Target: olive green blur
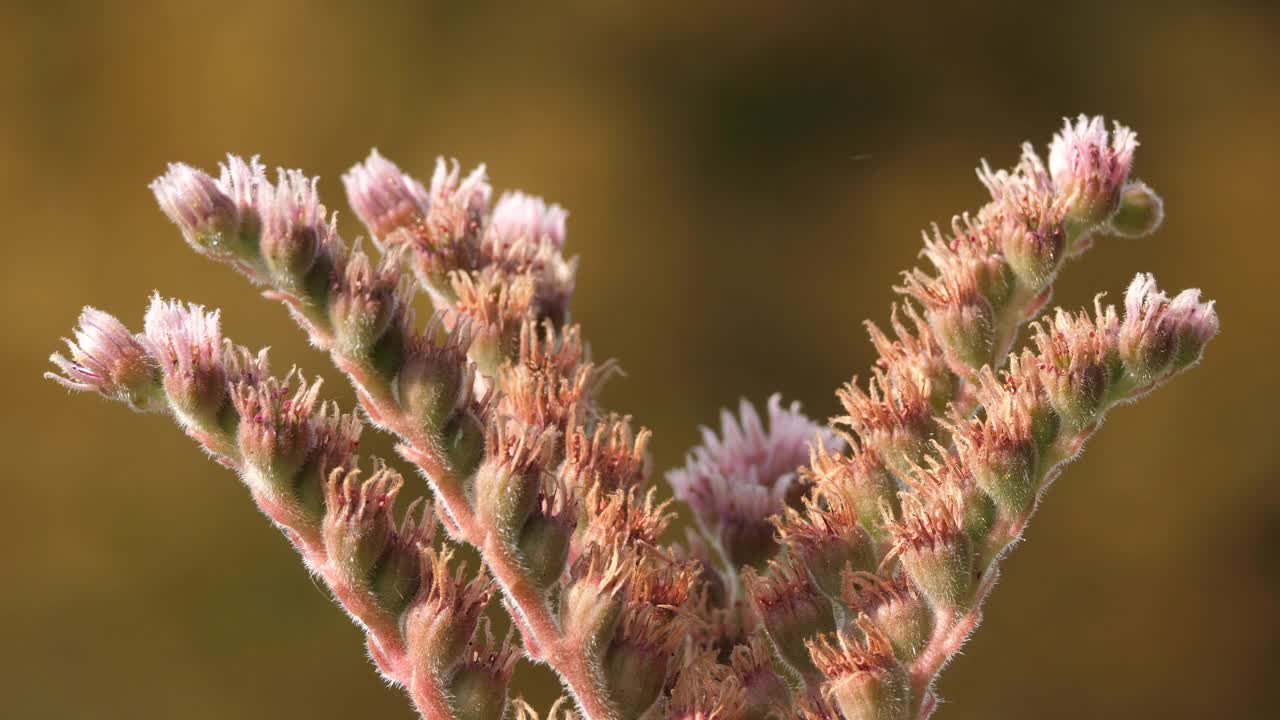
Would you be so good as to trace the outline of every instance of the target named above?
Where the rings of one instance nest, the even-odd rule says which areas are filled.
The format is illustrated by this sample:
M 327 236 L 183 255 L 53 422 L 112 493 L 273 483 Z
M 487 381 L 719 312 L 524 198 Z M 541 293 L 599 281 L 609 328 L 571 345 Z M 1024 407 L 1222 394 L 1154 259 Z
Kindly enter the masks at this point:
M 1044 147 L 1065 114 L 1101 113 L 1135 127 L 1141 139 L 1135 173 L 1163 195 L 1166 222 L 1152 238 L 1105 240 L 1062 272 L 1054 302 L 1079 309 L 1102 290 L 1115 302 L 1137 270 L 1152 271 L 1166 291 L 1197 285 L 1217 301 L 1223 328 L 1202 365 L 1133 407 L 1120 408 L 1057 485 L 1009 560 L 978 632 L 942 678 L 940 718 L 1263 718 L 1280 671 L 1280 459 L 1276 440 L 1280 198 L 1280 13 L 1260 2 L 936 3 L 757 2 L 367 3 L 8 0 L 0 11 L 0 204 L 7 252 L 0 292 L 6 396 L 0 590 L 0 716 L 17 720 L 393 720 L 413 717 L 407 700 L 376 677 L 359 632 L 327 598 L 235 480 L 162 416 L 144 416 L 39 379 L 85 303 L 138 327 L 151 290 L 222 308 L 225 333 L 248 346 L 269 345 L 280 373 L 294 363 L 329 380 L 321 394 L 352 407 L 352 393 L 323 355 L 308 347 L 281 306 L 259 298 L 240 276 L 189 251 L 145 186 L 177 159 L 211 169 L 228 150 L 314 173 L 347 238 L 359 234 L 338 177 L 373 147 L 422 177 L 440 153 L 487 165 L 497 188 L 523 188 L 569 207 L 569 248 L 582 256 L 574 313 L 599 358 L 618 357 L 628 373 L 606 392 L 606 402 L 655 429 L 656 468 L 673 466 L 721 406 L 781 391 L 818 417 L 838 413 L 833 391 L 874 359 L 861 320 L 887 321 L 898 272 L 916 263 L 921 229 L 985 201 L 973 169 L 981 158 L 1011 166 L 1024 138 Z M 551 674 L 521 663 L 514 688 L 543 709 L 557 693 Z M 361 454 L 395 458 L 390 441 L 367 429 Z M 423 485 L 409 472 L 404 505 Z

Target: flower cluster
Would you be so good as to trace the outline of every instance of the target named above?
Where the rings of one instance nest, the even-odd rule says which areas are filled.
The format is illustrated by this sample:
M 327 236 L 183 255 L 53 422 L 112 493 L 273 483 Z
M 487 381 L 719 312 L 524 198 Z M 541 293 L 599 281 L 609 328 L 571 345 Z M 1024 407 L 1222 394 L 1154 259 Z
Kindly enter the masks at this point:
M 1004 552 L 1017 540 L 1045 490 L 1113 408 L 1141 396 L 1197 362 L 1219 327 L 1213 306 L 1192 289 L 1169 297 L 1148 274 L 1135 277 L 1120 309 L 1097 301 L 1093 312 L 1052 312 L 1033 324 L 1029 347 L 1013 349 L 1020 326 L 1042 314 L 1061 266 L 1106 233 L 1137 237 L 1155 229 L 1164 214 L 1159 196 L 1130 176 L 1137 141 L 1131 130 L 1083 116 L 1055 136 L 1046 162 L 1028 145 L 1013 170 L 979 169 L 992 201 L 924 235 L 930 269 L 906 271 L 887 331 L 867 323 L 879 359 L 864 384 L 853 379 L 836 393 L 844 411 L 822 426 L 773 395 L 762 414 L 746 401 L 665 477 L 696 522 L 680 544 L 663 539 L 677 513 L 653 485 L 647 431 L 601 405 L 599 393 L 617 366 L 596 361 L 570 313 L 578 263 L 565 254 L 567 213 L 559 206 L 517 191 L 495 197 L 483 167 L 464 176 L 458 163 L 439 160 L 429 184 L 418 181 L 376 151 L 342 177 L 350 203 L 370 234 L 372 249 L 343 240 L 311 177 L 283 168 L 271 182 L 262 163 L 230 155 L 217 176 L 177 163 L 151 185 L 158 203 L 196 252 L 241 271 L 283 305 L 354 386 L 364 417 L 397 439 L 397 451 L 426 481 L 417 492 L 383 459 L 359 462 L 360 418 L 320 399 L 321 383 L 295 370 L 273 377 L 266 357 L 224 339 L 218 311 L 155 297 L 138 334 L 105 312 L 86 307 L 50 377 L 71 390 L 94 392 L 140 411 L 165 411 L 216 460 L 238 472 L 251 496 L 365 633 L 372 662 L 430 720 L 535 718 L 535 712 L 507 692 L 519 660 L 544 663 L 557 673 L 567 694 L 547 718 L 752 720 L 771 716 L 838 720 L 905 720 L 927 717 L 938 704 L 932 681 L 974 628 Z M 423 324 L 415 318 L 413 295 L 421 289 L 435 310 Z M 481 568 L 467 572 L 455 558 L 463 544 L 480 556 Z M 499 605 L 512 627 L 499 642 L 490 625 Z M 416 496 L 403 511 L 395 509 L 402 493 Z

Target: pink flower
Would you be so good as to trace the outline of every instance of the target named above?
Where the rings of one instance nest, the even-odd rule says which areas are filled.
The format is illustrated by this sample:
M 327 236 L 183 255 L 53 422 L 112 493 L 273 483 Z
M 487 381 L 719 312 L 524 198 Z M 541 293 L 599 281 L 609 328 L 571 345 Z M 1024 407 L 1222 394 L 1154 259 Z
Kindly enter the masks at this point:
M 819 435 L 828 446 L 840 446 L 840 441 L 833 433 L 801 413 L 799 403 L 783 408 L 780 394 L 769 398 L 767 427 L 749 400 L 741 400 L 738 418 L 726 409 L 721 413 L 721 433 L 719 437 L 709 428 L 702 428 L 703 444 L 689 451 L 685 466 L 668 472 L 666 476 L 677 497 L 690 505 L 702 527 L 736 565 L 761 563 L 773 554 L 777 544 L 768 518 L 781 512 L 790 500 L 797 500 L 802 488 L 796 482 L 796 470 L 809 459 L 809 443 Z
M 374 149 L 364 163 L 353 166 L 342 178 L 351 206 L 374 237 L 380 239 L 397 229 L 424 220 L 427 216 L 431 201 L 427 191 L 420 182 L 401 171 L 399 167 L 381 155 Z
M 264 167 L 254 158 L 247 161 L 237 156 L 228 155 L 227 163 L 220 165 L 221 175 L 217 181 L 203 171 L 188 165 L 179 163 L 169 165 L 166 173 L 149 184 L 162 210 L 180 229 L 188 243 L 200 253 L 220 258 L 231 256 L 250 256 L 261 229 L 257 206 L 258 198 L 263 188 L 269 186 L 264 174 Z
M 567 211 L 558 204 L 549 205 L 541 198 L 516 191 L 503 194 L 494 207 L 489 226 L 496 246 L 507 248 L 521 241 L 537 244 L 548 240 L 556 249 L 564 248 Z
M 1106 220 L 1118 207 L 1120 190 L 1129 175 L 1138 141 L 1133 131 L 1115 122 L 1112 134 L 1107 132 L 1102 116 L 1090 118 L 1081 114 L 1073 125 L 1069 119 L 1064 119 L 1064 127 L 1053 139 L 1049 147 L 1048 169 L 1058 194 L 1069 202 L 1072 217 L 1080 224 L 1090 227 Z
M 218 311 L 206 312 L 202 306 L 162 300 L 157 293 L 153 298 L 145 316 L 144 326 L 147 345 L 151 355 L 159 364 L 166 393 L 184 422 L 200 418 L 212 418 L 229 397 Z
M 64 374 L 46 373 L 45 377 L 73 390 L 96 392 L 110 398 L 126 402 L 136 409 L 145 410 L 159 409 L 162 405 L 158 397 L 159 386 L 157 369 L 143 344 L 114 316 L 91 307 L 85 307 L 81 313 L 78 326 L 73 332 L 75 340 L 65 339 L 71 359 L 56 352 L 49 358 Z

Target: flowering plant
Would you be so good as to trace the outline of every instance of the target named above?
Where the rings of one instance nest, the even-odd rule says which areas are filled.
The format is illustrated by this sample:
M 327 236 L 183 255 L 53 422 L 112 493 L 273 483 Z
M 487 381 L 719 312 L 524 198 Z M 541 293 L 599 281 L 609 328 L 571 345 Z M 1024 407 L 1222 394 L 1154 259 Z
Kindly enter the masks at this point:
M 320 379 L 271 374 L 267 357 L 223 338 L 218 311 L 154 297 L 138 335 L 107 313 L 87 307 L 52 380 L 151 412 L 166 412 L 215 459 L 238 473 L 261 511 L 276 524 L 367 637 L 368 654 L 384 678 L 403 689 L 425 719 L 536 717 L 508 688 L 519 659 L 547 664 L 559 675 L 567 695 L 547 716 L 721 719 L 777 717 L 903 720 L 928 717 L 937 706 L 934 679 L 977 626 L 1003 556 L 1018 539 L 1046 490 L 1115 406 L 1135 400 L 1197 362 L 1219 326 L 1212 304 L 1190 289 L 1169 298 L 1148 274 L 1133 279 L 1120 310 L 1097 299 L 1093 311 L 1055 311 L 1032 323 L 1029 346 L 1016 348 L 1020 328 L 1043 313 L 1059 269 L 1102 237 L 1148 235 L 1162 220 L 1161 198 L 1130 175 L 1137 142 L 1133 131 L 1083 116 L 1054 136 L 1046 163 L 1029 144 L 1012 170 L 978 169 L 992 201 L 925 234 L 923 255 L 932 267 L 905 272 L 888 330 L 866 324 L 879 358 L 866 384 L 853 379 L 836 393 L 845 412 L 823 426 L 774 395 L 762 415 L 747 401 L 665 478 L 697 522 L 680 543 L 663 539 L 676 507 L 658 497 L 646 451 L 650 432 L 601 407 L 598 394 L 616 366 L 594 362 L 570 311 L 577 261 L 564 255 L 566 212 L 535 197 L 513 192 L 494 200 L 482 166 L 464 177 L 457 163 L 440 162 L 426 186 L 375 152 L 342 179 L 375 251 L 343 241 L 311 178 L 281 169 L 274 184 L 257 161 L 230 156 L 217 177 L 178 163 L 151 185 L 157 200 L 194 251 L 235 268 L 281 303 L 357 389 L 360 417 L 320 399 Z M 362 466 L 355 452 L 365 421 L 398 438 L 397 450 L 430 488 L 397 511 L 405 480 L 383 459 Z M 435 311 L 425 323 L 415 321 L 413 295 L 425 291 Z M 459 544 L 478 551 L 482 567 L 467 571 L 455 558 Z M 495 598 L 512 626 L 500 641 L 491 627 Z

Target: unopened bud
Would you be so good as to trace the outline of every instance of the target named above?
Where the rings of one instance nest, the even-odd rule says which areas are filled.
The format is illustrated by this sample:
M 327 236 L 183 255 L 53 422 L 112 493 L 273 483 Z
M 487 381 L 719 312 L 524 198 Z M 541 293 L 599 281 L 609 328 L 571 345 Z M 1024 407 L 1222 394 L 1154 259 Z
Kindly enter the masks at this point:
M 984 405 L 982 416 L 969 419 L 959 419 L 953 436 L 962 462 L 979 488 L 992 498 L 997 508 L 1009 517 L 1016 517 L 1031 507 L 1037 489 L 1036 484 L 1037 449 L 1032 434 L 1031 417 L 1024 407 L 1011 396 L 1006 395 L 995 399 L 993 405 Z
M 743 585 L 755 611 L 779 655 L 797 674 L 809 678 L 815 670 L 805 644 L 806 640 L 818 634 L 833 631 L 835 624 L 831 603 L 820 593 L 810 578 L 804 566 L 796 559 L 788 558 L 781 561 L 770 561 L 768 572 L 762 576 L 749 567 L 742 576 Z
M 451 572 L 449 565 L 453 551 L 421 547 L 421 584 L 417 595 L 405 613 L 402 622 L 411 662 L 423 672 L 430 672 L 440 676 L 464 659 L 482 612 L 490 598 L 493 586 L 492 580 L 482 571 L 470 580 L 464 579 L 464 568 Z
M 396 385 L 401 408 L 425 432 L 431 436 L 438 436 L 454 413 L 462 409 L 471 396 L 470 392 L 473 381 L 473 371 L 465 357 L 471 338 L 470 327 L 461 323 L 450 332 L 444 329 L 441 316 L 436 314 L 421 333 L 410 339 L 407 345 L 404 362 L 397 376 Z
M 926 646 L 933 628 L 933 613 L 914 588 L 908 578 L 900 573 L 890 578 L 883 578 L 872 573 L 848 571 L 843 575 L 842 600 L 851 613 L 868 615 L 888 640 L 895 656 L 905 662 L 914 659 Z M 848 632 L 861 632 L 855 624 L 851 623 L 844 629 Z
M 1218 332 L 1220 323 L 1214 308 L 1214 301 L 1201 302 L 1199 289 L 1187 289 L 1175 296 L 1169 307 L 1169 318 L 1177 338 L 1178 348 L 1172 365 L 1178 370 L 1191 366 L 1200 360 L 1206 345 Z
M 448 682 L 449 692 L 458 720 L 502 720 L 506 708 L 508 688 L 520 651 L 512 642 L 512 634 L 510 629 L 501 644 L 495 641 L 487 618 L 482 618 L 481 625 L 476 631 L 461 662 L 454 671 Z
M 1103 307 L 1099 299 L 1093 318 L 1086 311 L 1073 315 L 1061 310 L 1035 327 L 1034 341 L 1039 351 L 1040 376 L 1048 398 L 1057 414 L 1074 430 L 1080 430 L 1094 422 L 1103 407 L 1110 384 L 1120 363 L 1117 339 L 1119 321 L 1112 306 Z
M 323 242 L 334 230 L 326 222 L 324 206 L 320 204 L 315 179 L 309 179 L 299 171 L 280 169 L 277 185 L 273 187 L 264 183 L 260 195 L 262 223 L 261 254 L 265 265 L 276 281 L 290 288 L 301 288 L 314 264 Z
M 814 661 L 827 680 L 822 692 L 834 701 L 846 720 L 906 720 L 911 717 L 910 697 L 911 687 L 909 675 L 894 656 L 888 640 L 876 625 L 864 615 L 858 619 L 858 626 L 862 631 L 863 640 L 859 641 L 837 632 L 834 642 L 829 635 L 807 643 Z
M 545 590 L 559 580 L 568 560 L 570 543 L 577 525 L 578 505 L 569 491 L 553 478 L 547 478 L 540 490 L 532 513 L 521 530 L 518 545 L 523 563 L 527 570 L 530 581 L 537 587 Z
M 861 527 L 851 499 L 843 496 L 837 490 L 820 488 L 815 493 L 805 499 L 803 512 L 788 508 L 783 519 L 776 521 L 781 542 L 807 568 L 818 588 L 829 597 L 839 598 L 841 584 L 841 573 L 847 568 L 858 570 L 870 570 L 876 566 L 875 548 L 869 535 Z
M 1080 115 L 1074 124 L 1064 117 L 1064 127 L 1053 139 L 1049 148 L 1048 167 L 1056 189 L 1068 204 L 1068 223 L 1083 233 L 1106 221 L 1116 211 L 1120 201 L 1120 190 L 1128 177 L 1138 142 L 1133 131 L 1116 123 L 1112 133 L 1108 133 L 1104 118 Z
M 165 392 L 172 406 L 183 423 L 205 429 L 217 427 L 219 412 L 228 400 L 227 379 L 223 363 L 223 352 L 218 311 L 206 312 L 203 307 L 194 304 L 185 306 L 176 301 L 164 301 L 156 294 L 149 305 L 144 324 L 146 337 L 152 356 L 159 364 Z
M 963 610 L 972 599 L 974 554 L 972 542 L 965 528 L 965 509 L 955 493 L 943 491 L 923 500 L 914 493 L 903 493 L 902 521 L 889 524 L 903 567 L 909 577 L 934 608 L 942 612 Z
M 1164 204 L 1160 196 L 1145 183 L 1137 181 L 1125 185 L 1120 194 L 1119 207 L 1108 223 L 1111 232 L 1122 237 L 1139 238 L 1151 234 L 1161 225 L 1164 218 Z
M 930 442 L 938 427 L 931 404 L 929 382 L 920 378 L 889 375 L 877 368 L 865 391 L 858 386 L 856 378 L 837 391 L 837 396 L 848 414 L 835 419 L 855 431 L 861 442 L 861 450 L 877 457 L 891 471 L 899 476 L 906 476 L 931 450 Z M 870 474 L 865 479 L 869 489 L 884 484 L 874 469 L 874 463 L 863 462 Z
M 1177 349 L 1178 339 L 1168 315 L 1169 298 L 1157 288 L 1153 275 L 1139 273 L 1130 284 L 1125 297 L 1125 315 L 1118 334 L 1118 347 L 1127 372 L 1140 384 L 1150 383 L 1170 364 Z
M 629 602 L 624 609 L 618 629 L 601 662 L 611 698 L 625 718 L 639 718 L 654 704 L 665 683 L 669 661 L 679 643 L 684 640 L 687 623 L 667 609 Z
M 390 615 L 398 617 L 417 595 L 422 581 L 421 553 L 430 547 L 435 534 L 436 522 L 433 505 L 419 497 L 409 506 L 399 529 L 394 532 L 392 540 L 382 560 L 375 571 L 370 588 L 379 605 Z
M 297 388 L 291 388 L 296 369 L 283 380 L 264 378 L 255 383 L 244 379 L 232 387 L 232 401 L 239 417 L 238 440 L 241 455 L 250 471 L 250 482 L 261 484 L 260 489 L 283 499 L 292 500 L 296 476 L 306 461 L 314 443 L 312 419 L 321 383 L 319 379 L 309 384 L 299 376 Z
M 505 543 L 513 543 L 535 507 L 546 467 L 548 447 L 555 437 L 555 428 L 538 429 L 519 426 L 515 423 L 499 422 L 489 429 L 486 439 L 486 459 L 476 474 L 474 488 L 474 504 L 477 517 L 484 527 L 493 532 Z
M 810 464 L 801 471 L 813 485 L 819 488 L 830 488 L 848 500 L 863 529 L 877 542 L 887 538 L 887 532 L 880 520 L 880 509 L 887 506 L 896 514 L 898 506 L 898 482 L 875 454 L 868 452 L 853 438 L 846 435 L 844 439 L 849 448 L 849 453 L 829 452 L 821 439 L 811 449 Z
M 347 356 L 360 361 L 371 361 L 374 347 L 389 329 L 398 308 L 407 304 L 406 291 L 402 289 L 402 277 L 395 258 L 389 255 L 383 257 L 376 268 L 367 254 L 357 247 L 350 254 L 332 292 L 329 314 L 338 350 Z
M 395 528 L 392 510 L 396 496 L 403 484 L 402 478 L 388 467 L 380 467 L 366 480 L 361 481 L 359 470 L 335 470 L 330 477 L 326 495 L 326 514 L 323 525 L 324 542 L 331 563 L 352 587 L 368 588 L 395 537 Z
M 135 410 L 154 411 L 164 408 L 163 393 L 159 370 L 141 341 L 112 315 L 87 306 L 81 313 L 78 326 L 74 331 L 74 340 L 64 338 L 71 359 L 56 353 L 49 358 L 64 374 L 45 373 L 45 377 L 73 390 L 97 392 L 105 397 L 126 403 Z
M 1066 233 L 1061 223 L 1060 215 L 1056 215 L 1051 208 L 1045 207 L 1034 217 L 1027 217 L 1015 212 L 1004 221 L 1001 233 L 1003 251 L 1006 259 L 1019 281 L 1026 289 L 1035 292 L 1047 287 L 1061 266 L 1065 256 Z
M 263 167 L 254 157 L 247 162 L 240 157 L 229 155 L 226 164 L 221 165 L 221 177 L 217 180 L 200 170 L 184 164 L 171 164 L 165 175 L 152 182 L 150 186 L 162 210 L 179 227 L 188 243 L 198 252 L 221 260 L 236 259 L 254 264 L 258 261 L 258 243 L 262 224 L 256 205 L 259 194 L 267 184 Z
M 617 628 L 624 603 L 623 591 L 634 565 L 634 559 L 629 550 L 620 544 L 612 546 L 591 546 L 575 561 L 570 571 L 570 577 L 560 599 L 560 618 L 567 635 L 579 647 L 594 657 L 600 657 Z
M 374 238 L 382 240 L 395 230 L 424 223 L 429 210 L 430 199 L 425 188 L 416 180 L 404 173 L 375 149 L 363 163 L 353 166 L 342 178 L 350 204 Z

